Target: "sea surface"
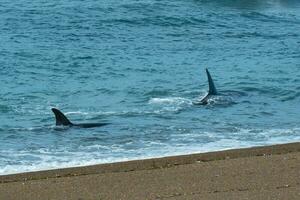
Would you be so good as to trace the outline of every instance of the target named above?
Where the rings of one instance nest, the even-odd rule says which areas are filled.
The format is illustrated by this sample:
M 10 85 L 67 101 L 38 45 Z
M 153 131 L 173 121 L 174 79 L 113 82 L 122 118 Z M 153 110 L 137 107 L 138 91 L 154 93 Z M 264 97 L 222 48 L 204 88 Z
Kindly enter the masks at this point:
M 39 1 L 19 0 L 15 1 L 1 0 L 0 5 L 0 174 L 7 174 L 48 169 L 104 163 L 166 156 L 300 141 L 300 2 L 296 0 L 181 0 L 125 0 L 121 1 L 111 0 L 96 1 L 92 0 L 67 0 Z M 52 107 L 62 110 L 72 122 L 107 122 L 112 124 L 106 126 L 87 129 L 56 127 Z M 220 95 L 213 97 L 207 105 L 192 105 L 207 94 L 208 88 L 205 68 L 209 69 Z

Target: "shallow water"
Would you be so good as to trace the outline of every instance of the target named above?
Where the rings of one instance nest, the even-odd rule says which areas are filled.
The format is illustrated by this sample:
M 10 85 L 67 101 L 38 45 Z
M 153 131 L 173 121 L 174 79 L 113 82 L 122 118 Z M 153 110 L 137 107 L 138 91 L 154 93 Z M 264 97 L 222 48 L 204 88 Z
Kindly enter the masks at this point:
M 0 78 L 1 82 L 0 99 L 0 174 L 137 159 L 210 151 L 241 147 L 300 141 L 300 49 L 300 4 L 296 1 L 267 0 L 263 1 L 204 0 L 182 1 L 101 1 L 67 1 L 35 2 L 20 0 L 15 2 L 7 1 L 0 4 Z M 68 128 L 56 128 L 52 107 L 60 108 L 73 122 L 110 122 L 108 126 L 88 129 Z M 212 98 L 207 106 L 194 106 L 193 102 L 205 95 L 208 87 L 205 71 L 206 66 L 210 71 L 220 95 Z

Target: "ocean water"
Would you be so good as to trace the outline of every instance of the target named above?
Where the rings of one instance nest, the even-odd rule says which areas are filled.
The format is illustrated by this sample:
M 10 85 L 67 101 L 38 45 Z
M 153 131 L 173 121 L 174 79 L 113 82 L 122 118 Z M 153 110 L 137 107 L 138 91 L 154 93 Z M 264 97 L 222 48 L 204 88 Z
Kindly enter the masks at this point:
M 57 168 L 193 153 L 244 147 L 300 141 L 300 3 L 296 0 L 239 0 L 192 0 L 182 1 L 134 0 L 112 1 L 73 0 L 63 1 L 30 1 L 26 0 L 10 1 L 2 0 L 0 6 L 0 174 L 6 174 Z M 56 127 L 52 107 L 60 108 L 73 122 L 110 122 L 108 126 L 86 129 Z M 220 95 L 212 98 L 207 105 L 194 106 L 192 102 L 206 95 L 208 87 L 205 68 L 209 69 Z

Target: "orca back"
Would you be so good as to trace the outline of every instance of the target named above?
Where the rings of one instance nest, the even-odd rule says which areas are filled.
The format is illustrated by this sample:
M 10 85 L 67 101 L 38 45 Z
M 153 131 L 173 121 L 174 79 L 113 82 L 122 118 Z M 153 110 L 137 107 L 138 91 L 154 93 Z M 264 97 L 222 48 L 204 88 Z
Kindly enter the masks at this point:
M 74 124 L 74 126 L 75 126 L 83 128 L 91 128 L 104 126 L 110 124 L 108 123 L 82 123 L 80 124 Z

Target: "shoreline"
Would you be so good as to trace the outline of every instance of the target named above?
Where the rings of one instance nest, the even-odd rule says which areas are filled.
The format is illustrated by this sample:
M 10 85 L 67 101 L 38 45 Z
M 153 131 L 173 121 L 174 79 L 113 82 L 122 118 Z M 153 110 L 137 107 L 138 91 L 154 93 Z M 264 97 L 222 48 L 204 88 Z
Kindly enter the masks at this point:
M 0 183 L 7 182 L 23 180 L 26 178 L 26 180 L 30 180 L 61 177 L 68 176 L 73 176 L 93 174 L 98 173 L 123 172 L 135 170 L 144 170 L 169 167 L 173 166 L 186 164 L 190 164 L 194 162 L 207 162 L 217 160 L 232 159 L 246 157 L 259 156 L 277 154 L 284 154 L 294 152 L 300 152 L 300 142 L 294 142 L 296 143 L 274 144 L 276 145 L 258 146 L 250 147 L 209 152 L 188 154 L 182 155 L 170 156 L 155 158 L 142 159 L 99 164 L 83 166 L 78 166 L 72 167 L 43 170 L 28 172 L 15 173 L 11 174 L 0 175 Z
M 187 192 L 192 185 L 202 184 L 195 180 L 181 183 L 181 180 L 171 180 L 178 176 L 182 176 L 182 169 L 185 175 L 182 180 L 192 180 L 194 176 L 193 169 L 197 168 L 210 171 L 201 175 L 202 178 L 198 180 L 209 185 L 214 176 L 210 177 L 215 169 L 209 166 L 214 164 L 216 168 L 221 166 L 230 173 L 231 168 L 234 173 L 240 174 L 232 184 L 232 188 L 236 187 L 235 183 L 250 175 L 242 171 L 248 167 L 263 168 L 260 170 L 251 172 L 253 176 L 259 175 L 255 184 L 271 185 L 277 181 L 281 182 L 282 180 L 273 180 L 273 176 L 271 173 L 269 178 L 271 182 L 267 182 L 268 177 L 259 177 L 269 173 L 269 170 L 280 170 L 282 174 L 274 171 L 274 176 L 289 176 L 294 183 L 284 184 L 282 187 L 289 189 L 294 188 L 300 191 L 300 180 L 293 180 L 300 176 L 300 142 L 292 143 L 237 149 L 203 153 L 147 159 L 96 165 L 39 171 L 5 175 L 0 175 L 0 199 L 11 199 L 12 195 L 16 195 L 14 199 L 36 199 L 43 196 L 56 199 L 62 197 L 54 195 L 69 195 L 72 200 L 72 195 L 78 192 L 71 189 L 76 185 L 85 191 L 81 193 L 83 199 L 90 197 L 97 199 L 95 195 L 104 195 L 100 198 L 107 199 L 115 199 L 117 196 L 119 199 L 154 199 L 153 195 L 161 195 L 161 188 L 167 189 L 173 184 L 182 184 L 179 188 L 186 187 Z M 138 189 L 140 194 L 127 193 L 122 190 L 115 190 L 113 194 L 107 188 L 103 186 L 103 178 L 111 185 L 118 185 L 122 181 L 124 188 L 128 184 L 132 190 Z M 175 176 L 167 175 L 162 182 L 157 182 L 153 187 L 153 181 L 159 178 L 160 173 L 166 174 L 171 173 Z M 58 190 L 64 190 L 59 194 L 49 191 L 49 187 Z M 224 184 L 217 187 L 225 187 L 225 182 L 232 179 L 232 177 L 224 177 Z M 89 185 L 90 182 L 98 186 L 98 190 L 94 191 L 93 186 Z M 150 195 L 146 191 L 150 188 L 156 188 Z M 134 185 L 131 184 L 135 177 L 139 177 Z M 242 168 L 238 167 L 246 162 L 250 162 Z M 176 191 L 180 189 L 174 186 L 171 191 Z M 270 169 L 267 168 L 260 163 L 265 163 Z M 177 199 L 186 199 L 179 195 Z M 139 190 L 140 184 L 145 186 Z M 240 192 L 235 190 L 228 193 Z M 26 192 L 31 195 L 23 196 Z M 245 179 L 245 184 L 248 184 L 247 179 Z M 147 174 L 153 174 L 150 178 Z M 140 178 L 145 181 L 139 182 Z M 280 184 L 274 188 L 281 187 Z M 110 177 L 115 177 L 118 181 Z M 217 189 L 212 186 L 212 190 Z M 87 184 L 81 183 L 87 181 Z M 206 193 L 210 195 L 215 193 Z M 262 170 L 266 170 L 261 174 Z M 219 184 L 219 181 L 214 184 Z M 62 192 L 67 190 L 67 193 Z M 124 195 L 124 198 L 119 197 Z M 300 194 L 295 191 L 297 195 Z M 46 183 L 47 187 L 44 187 Z

